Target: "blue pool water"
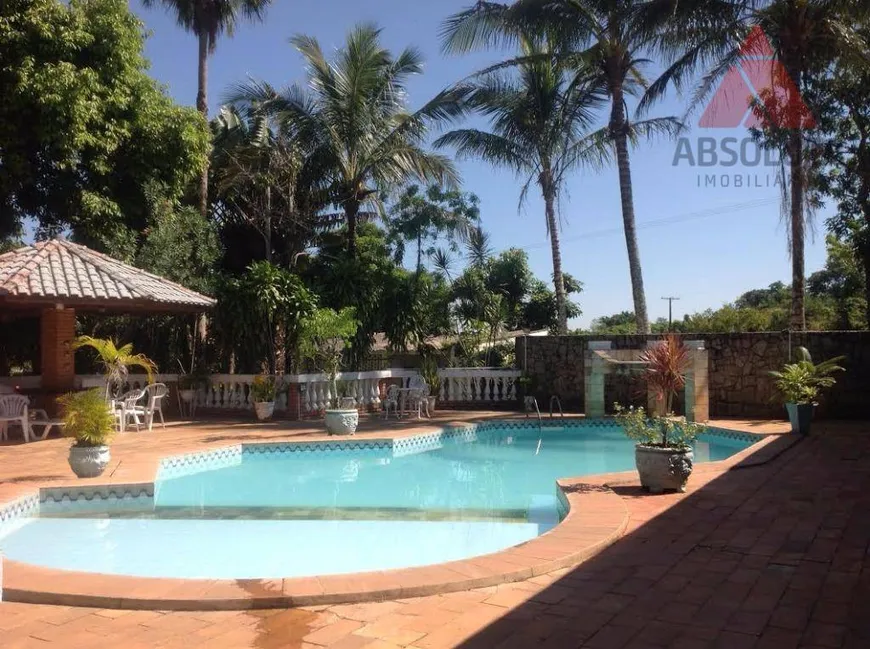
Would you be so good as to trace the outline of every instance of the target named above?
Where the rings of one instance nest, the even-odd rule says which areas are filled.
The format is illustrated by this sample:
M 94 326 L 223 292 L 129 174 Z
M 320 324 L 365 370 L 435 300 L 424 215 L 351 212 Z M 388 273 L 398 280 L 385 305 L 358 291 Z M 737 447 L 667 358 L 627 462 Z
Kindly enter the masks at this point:
M 433 564 L 497 551 L 539 536 L 558 523 L 563 512 L 554 482 L 557 478 L 629 470 L 634 467 L 633 445 L 616 425 L 568 425 L 511 427 L 487 425 L 472 433 L 422 437 L 415 440 L 344 450 L 324 449 L 322 445 L 256 447 L 247 446 L 214 462 L 199 462 L 161 469 L 151 498 L 42 503 L 39 516 L 14 520 L 0 528 L 0 548 L 7 557 L 49 567 L 128 575 L 191 578 L 261 578 L 333 574 Z M 709 434 L 695 444 L 696 461 L 719 461 L 750 445 L 746 438 Z

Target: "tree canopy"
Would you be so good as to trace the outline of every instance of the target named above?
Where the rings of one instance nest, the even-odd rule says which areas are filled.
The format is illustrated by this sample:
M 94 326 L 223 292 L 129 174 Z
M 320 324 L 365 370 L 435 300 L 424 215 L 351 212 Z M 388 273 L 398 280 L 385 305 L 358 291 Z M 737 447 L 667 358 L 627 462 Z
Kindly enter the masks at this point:
M 148 224 L 155 191 L 172 200 L 181 198 L 207 156 L 209 135 L 205 121 L 193 109 L 176 105 L 150 75 L 143 51 L 146 35 L 142 23 L 131 13 L 125 0 L 73 0 L 68 4 L 50 0 L 10 0 L 0 5 L 0 85 L 4 99 L 0 104 L 0 156 L 4 170 L 0 177 L 0 237 L 19 234 L 25 218 L 34 218 L 41 232 L 54 233 L 68 229 L 82 242 L 113 252 L 122 247 L 128 258 L 135 249 L 128 240 L 141 237 Z

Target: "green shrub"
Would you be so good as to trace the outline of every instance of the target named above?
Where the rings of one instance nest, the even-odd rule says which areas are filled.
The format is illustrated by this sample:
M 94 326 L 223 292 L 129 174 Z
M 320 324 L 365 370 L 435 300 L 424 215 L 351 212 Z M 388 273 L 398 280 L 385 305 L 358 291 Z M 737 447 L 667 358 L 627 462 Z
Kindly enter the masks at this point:
M 75 439 L 75 445 L 82 447 L 106 446 L 114 435 L 115 417 L 108 404 L 103 397 L 101 389 L 95 388 L 88 391 L 68 393 L 58 398 L 58 402 L 63 409 L 64 435 Z
M 420 374 L 430 388 L 430 395 L 435 396 L 440 395 L 441 383 L 441 379 L 438 372 L 438 364 L 436 359 L 431 356 L 424 356 L 420 369 Z
M 615 418 L 623 428 L 626 435 L 639 444 L 667 448 L 688 449 L 693 441 L 706 429 L 703 425 L 687 421 L 684 417 L 676 417 L 671 414 L 664 416 L 648 416 L 643 407 L 630 407 L 626 409 L 618 404 L 614 404 Z
M 273 376 L 261 374 L 255 377 L 251 385 L 250 392 L 251 401 L 255 403 L 274 402 L 276 394 L 276 383 Z

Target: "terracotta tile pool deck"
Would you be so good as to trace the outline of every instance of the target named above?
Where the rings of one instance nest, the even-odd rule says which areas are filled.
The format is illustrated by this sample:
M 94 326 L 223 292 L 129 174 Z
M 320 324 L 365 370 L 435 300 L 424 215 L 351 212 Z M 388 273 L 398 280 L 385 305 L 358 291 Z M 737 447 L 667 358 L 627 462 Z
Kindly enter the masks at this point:
M 519 581 L 411 598 L 401 591 L 387 601 L 236 611 L 175 612 L 0 603 L 0 647 L 370 647 L 374 649 L 396 647 L 584 647 L 640 649 L 646 647 L 807 647 L 870 647 L 870 574 L 867 570 L 870 530 L 870 441 L 866 424 L 820 423 L 813 436 L 792 446 L 790 436 L 778 437 L 729 461 L 697 466 L 686 494 L 642 495 L 631 474 L 589 477 L 565 483 L 574 514 L 582 514 L 586 502 L 599 512 L 577 522 L 592 528 L 601 514 L 615 519 L 598 527 L 618 527 L 620 539 L 608 539 L 582 556 L 582 563 L 541 572 Z M 120 437 L 113 448 L 114 461 L 104 480 L 116 483 L 150 481 L 159 458 L 211 445 L 216 447 L 246 441 L 314 439 L 315 427 L 281 424 L 266 427 L 215 422 Z M 0 503 L 32 491 L 39 485 L 83 484 L 73 480 L 66 463 L 67 441 L 51 440 L 34 444 L 0 446 Z M 578 533 L 529 556 L 539 564 L 588 548 L 590 538 Z M 785 429 L 782 423 L 714 422 L 721 427 L 765 432 Z M 416 433 L 452 419 L 449 414 L 420 428 L 391 424 L 388 431 L 395 436 Z M 550 542 L 570 517 L 553 532 L 525 545 Z M 475 413 L 474 418 L 505 417 L 504 413 Z M 362 432 L 361 437 L 383 437 L 382 433 Z

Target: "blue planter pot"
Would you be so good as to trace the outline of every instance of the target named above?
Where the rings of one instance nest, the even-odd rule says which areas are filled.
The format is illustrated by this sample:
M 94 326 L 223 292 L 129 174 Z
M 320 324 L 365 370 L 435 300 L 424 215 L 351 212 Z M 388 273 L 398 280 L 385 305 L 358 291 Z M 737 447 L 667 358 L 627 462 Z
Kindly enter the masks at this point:
M 809 435 L 815 404 L 803 404 L 787 403 L 786 407 L 791 425 L 792 432 L 804 435 Z

